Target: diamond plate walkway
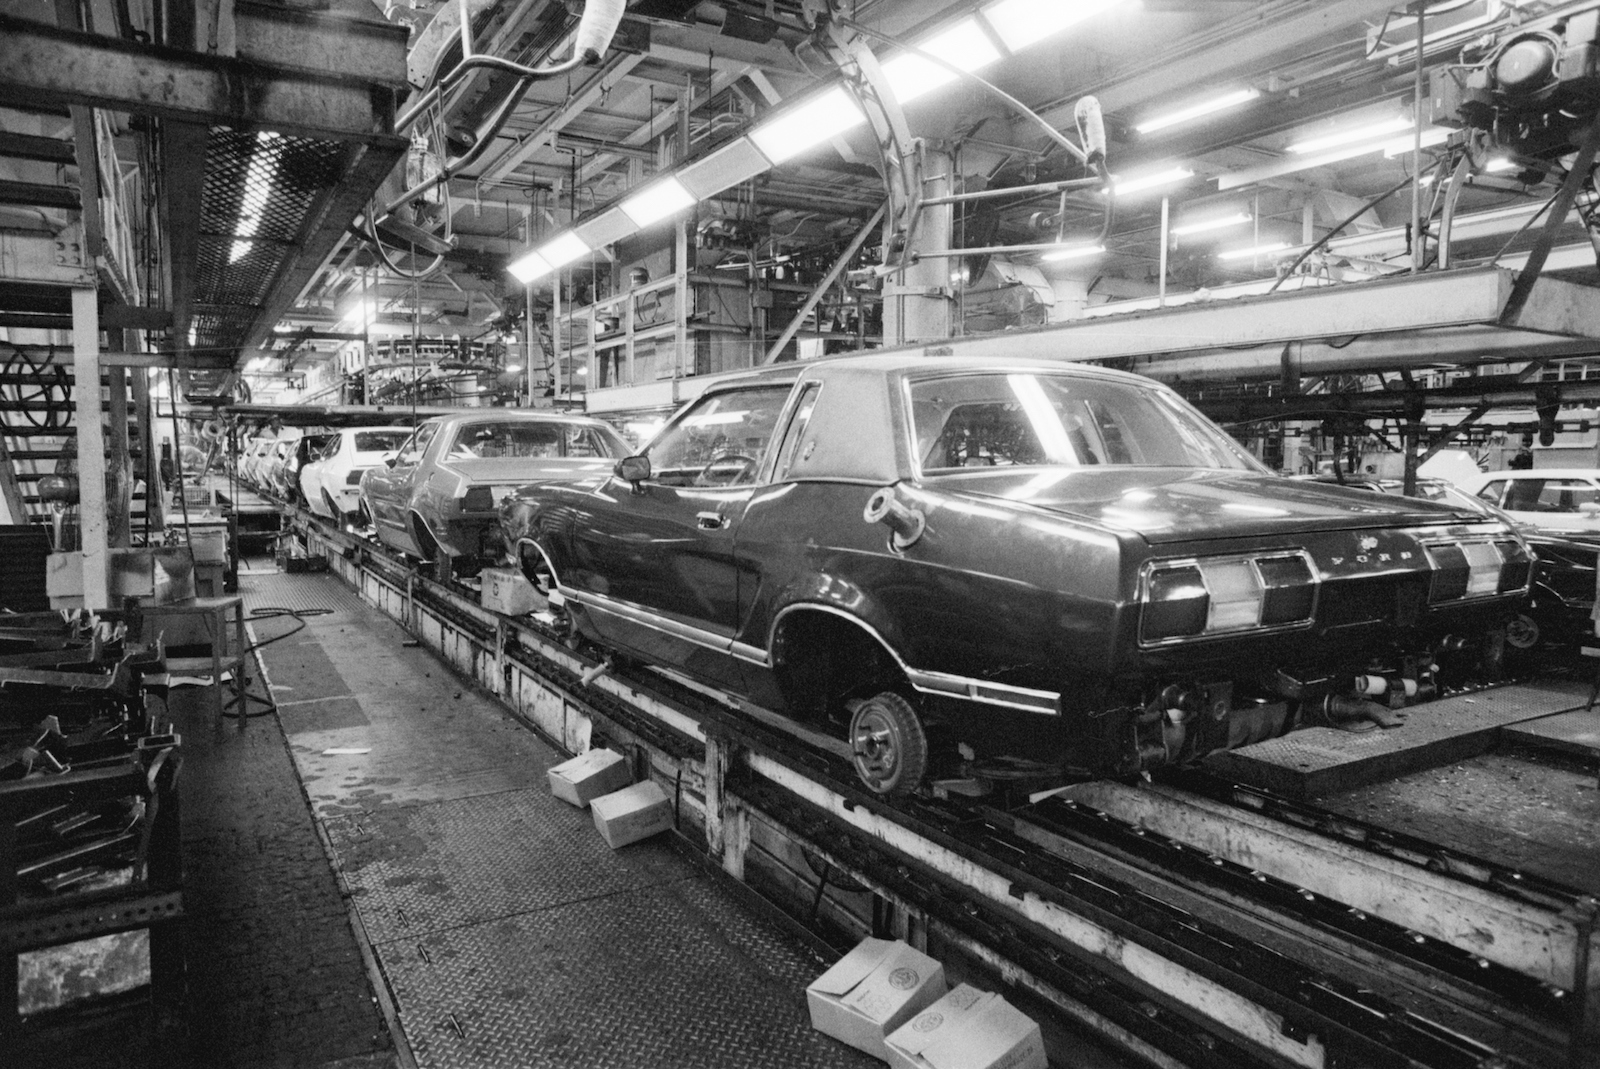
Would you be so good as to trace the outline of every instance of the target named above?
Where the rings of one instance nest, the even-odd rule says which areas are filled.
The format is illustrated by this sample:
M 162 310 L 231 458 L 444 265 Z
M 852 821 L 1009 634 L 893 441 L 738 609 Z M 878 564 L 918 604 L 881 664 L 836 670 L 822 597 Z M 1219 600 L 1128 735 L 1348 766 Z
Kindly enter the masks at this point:
M 294 760 L 395 1003 L 405 1037 L 420 1066 L 605 1068 L 853 1066 L 878 1064 L 810 1029 L 802 989 L 826 965 L 802 944 L 744 911 L 664 837 L 612 852 L 596 834 L 588 814 L 549 797 L 544 771 L 562 757 L 488 698 L 473 691 L 427 651 L 405 646 L 407 633 L 330 576 L 255 574 L 243 578 L 248 606 L 332 609 L 262 652 Z M 262 639 L 294 629 L 294 620 L 280 617 L 252 625 Z

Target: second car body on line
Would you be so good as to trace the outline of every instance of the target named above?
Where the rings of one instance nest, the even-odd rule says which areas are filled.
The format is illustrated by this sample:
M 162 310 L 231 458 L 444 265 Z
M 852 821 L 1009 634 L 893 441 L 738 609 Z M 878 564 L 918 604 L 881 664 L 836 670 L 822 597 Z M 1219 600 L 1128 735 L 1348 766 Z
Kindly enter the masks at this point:
M 431 419 L 420 424 L 389 461 L 366 471 L 360 486 L 361 503 L 380 540 L 399 551 L 438 563 L 444 571 L 499 558 L 502 554 L 497 507 L 518 485 L 540 480 L 561 480 L 608 471 L 629 446 L 610 426 L 599 420 L 559 413 L 490 410 Z

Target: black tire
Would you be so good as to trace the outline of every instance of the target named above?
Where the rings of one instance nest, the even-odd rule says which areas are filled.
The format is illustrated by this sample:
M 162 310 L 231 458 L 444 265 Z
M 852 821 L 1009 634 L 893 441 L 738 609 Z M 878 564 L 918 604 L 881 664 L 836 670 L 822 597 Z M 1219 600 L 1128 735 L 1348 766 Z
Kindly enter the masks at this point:
M 929 747 L 925 731 L 916 711 L 903 696 L 886 690 L 859 704 L 852 713 L 848 737 L 852 751 L 852 762 L 859 778 L 874 793 L 889 796 L 905 796 L 918 787 L 928 768 Z
M 1532 616 L 1526 613 L 1520 613 L 1506 625 L 1506 645 L 1519 653 L 1527 653 L 1536 649 L 1543 641 L 1543 630 L 1539 622 Z

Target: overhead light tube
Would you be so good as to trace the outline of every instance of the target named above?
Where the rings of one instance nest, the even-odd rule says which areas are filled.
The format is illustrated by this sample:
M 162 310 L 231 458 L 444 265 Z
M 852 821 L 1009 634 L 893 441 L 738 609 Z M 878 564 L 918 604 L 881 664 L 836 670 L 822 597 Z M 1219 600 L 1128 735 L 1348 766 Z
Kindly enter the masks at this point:
M 1235 260 L 1270 254 L 1282 251 L 1290 247 L 1287 242 L 1279 241 L 1257 245 L 1252 247 L 1224 251 L 1217 254 L 1218 260 Z
M 1042 255 L 1040 260 L 1048 262 L 1056 262 L 1087 257 L 1104 253 L 1107 249 L 1101 244 L 1059 247 Z
M 1173 227 L 1170 232 L 1174 236 L 1187 236 L 1250 223 L 1254 217 L 1248 212 L 1239 212 L 1234 214 L 1189 222 Z
M 1113 191 L 1118 196 L 1124 196 L 1165 185 L 1185 181 L 1193 177 L 1195 172 L 1191 169 L 1183 166 L 1175 166 L 1165 170 L 1125 178 L 1113 177 Z
M 1290 144 L 1287 151 L 1297 154 L 1314 153 L 1329 149 L 1371 141 L 1412 130 L 1415 124 L 1410 117 L 1397 116 L 1389 119 L 1337 131 L 1329 134 L 1307 138 Z
M 551 272 L 554 268 L 536 252 L 531 252 L 510 263 L 507 269 L 517 280 L 525 285 Z
M 1221 111 L 1240 106 L 1261 97 L 1260 91 L 1253 88 L 1246 88 L 1157 116 L 1135 125 L 1136 131 L 1142 134 L 1152 133 L 1173 126 L 1194 121 Z
M 695 204 L 696 200 L 676 178 L 668 177 L 647 187 L 640 192 L 624 200 L 621 205 L 622 211 L 640 227 L 645 227 Z
M 538 255 L 553 269 L 557 269 L 588 254 L 591 250 L 575 233 L 568 231 L 561 234 L 537 250 Z
M 865 115 L 842 88 L 836 87 L 797 107 L 783 111 L 759 124 L 749 135 L 763 154 L 775 165 L 783 162 L 832 137 L 845 132 L 866 121 Z

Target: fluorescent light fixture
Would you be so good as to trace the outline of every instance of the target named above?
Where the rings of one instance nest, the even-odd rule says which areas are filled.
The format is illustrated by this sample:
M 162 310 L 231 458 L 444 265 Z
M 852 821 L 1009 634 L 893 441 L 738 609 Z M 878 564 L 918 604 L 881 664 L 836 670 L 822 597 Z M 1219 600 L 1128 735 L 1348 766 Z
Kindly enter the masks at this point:
M 841 87 L 835 87 L 798 107 L 784 111 L 760 124 L 751 132 L 750 137 L 771 163 L 780 164 L 819 143 L 865 122 L 865 115 Z
M 674 175 L 685 189 L 698 199 L 705 199 L 767 171 L 771 166 L 769 162 L 748 138 L 740 138 L 699 160 L 689 163 Z
M 1186 236 L 1250 223 L 1254 217 L 1248 212 L 1238 212 L 1231 215 L 1215 217 L 1182 224 L 1171 229 L 1171 234 L 1175 236 Z
M 1226 251 L 1217 254 L 1219 260 L 1232 260 L 1250 258 L 1279 252 L 1289 248 L 1288 242 L 1278 241 L 1251 247 Z
M 519 364 L 508 364 L 504 366 L 503 371 L 508 374 L 520 372 L 523 367 Z
M 591 249 L 575 233 L 568 231 L 561 234 L 537 250 L 539 256 L 553 269 L 557 269 L 589 253 Z
M 1054 262 L 1075 259 L 1101 254 L 1106 251 L 1104 246 L 1099 244 L 1084 245 L 1061 247 L 1046 253 L 1041 257 L 1041 261 Z
M 1489 161 L 1484 168 L 1484 173 L 1501 173 L 1518 169 L 1518 165 L 1510 159 L 1505 157 L 1499 157 Z
M 1055 34 L 1119 4 L 1125 0 L 1000 0 L 983 10 L 983 14 L 1010 51 L 1019 52 Z
M 377 301 L 372 299 L 362 300 L 358 298 L 341 319 L 340 325 L 349 325 L 357 329 L 363 328 L 369 325 L 377 318 L 379 310 Z
M 517 280 L 525 285 L 551 272 L 554 268 L 536 252 L 531 252 L 508 265 L 508 270 Z
M 645 227 L 695 204 L 697 200 L 674 178 L 668 177 L 647 187 L 640 192 L 624 200 L 621 205 L 622 211 L 641 227 Z
M 574 222 L 573 230 L 589 249 L 598 249 L 624 239 L 638 232 L 642 227 L 620 207 L 612 207 L 594 216 Z
M 1261 92 L 1253 88 L 1246 88 L 1171 112 L 1153 118 L 1142 123 L 1136 124 L 1135 129 L 1143 135 L 1176 125 L 1189 122 L 1231 108 L 1239 106 L 1259 98 Z
M 1410 153 L 1415 149 L 1415 134 L 1409 131 L 1404 136 L 1384 143 L 1382 147 L 1386 158 L 1392 158 Z M 1448 140 L 1452 132 L 1449 128 L 1429 126 L 1422 131 L 1421 147 L 1425 149 L 1442 144 Z
M 1191 169 L 1181 166 L 1175 166 L 1165 170 L 1126 178 L 1113 176 L 1113 190 L 1117 196 L 1124 196 L 1165 185 L 1181 182 L 1193 177 L 1195 172 Z
M 1001 56 L 974 19 L 969 17 L 928 41 L 918 44 L 921 50 L 964 71 L 973 71 L 997 61 Z M 947 69 L 917 55 L 905 53 L 888 60 L 883 66 L 883 73 L 901 104 L 908 103 L 939 87 L 954 81 L 957 76 Z
M 1356 127 L 1351 127 L 1329 134 L 1312 137 L 1288 145 L 1288 152 L 1299 154 L 1313 153 L 1348 145 L 1384 138 L 1397 133 L 1411 130 L 1415 124 L 1409 117 L 1397 116 L 1392 118 Z

